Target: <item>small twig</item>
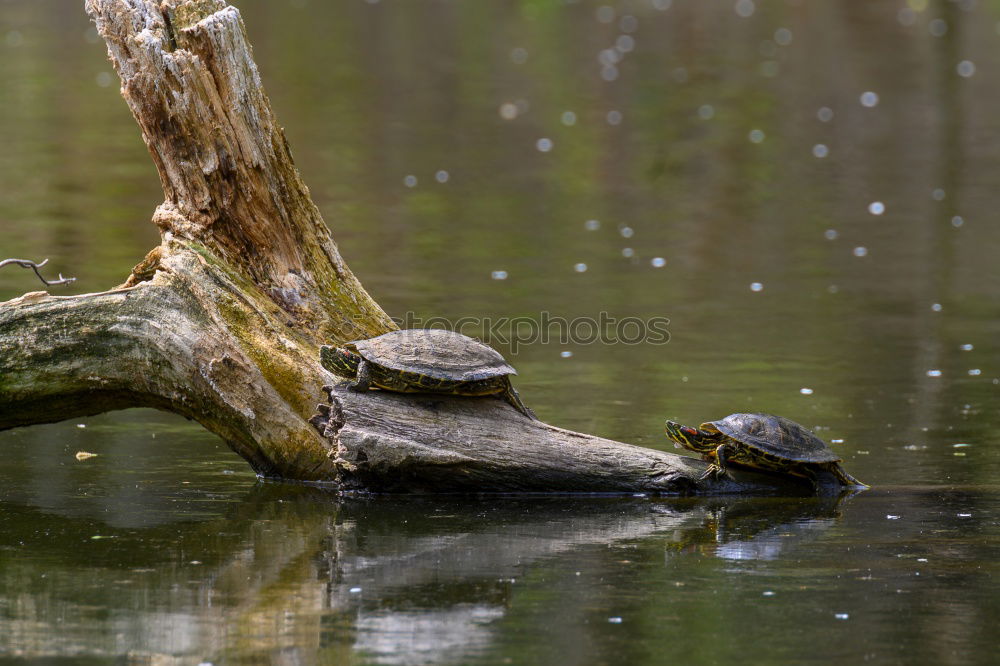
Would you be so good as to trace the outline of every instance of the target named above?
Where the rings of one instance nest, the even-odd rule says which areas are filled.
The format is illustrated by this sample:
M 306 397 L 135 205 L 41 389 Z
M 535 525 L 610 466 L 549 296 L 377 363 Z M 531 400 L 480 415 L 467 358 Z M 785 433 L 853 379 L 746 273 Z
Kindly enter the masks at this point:
M 58 280 L 48 281 L 41 274 L 38 269 L 48 263 L 48 258 L 39 263 L 28 260 L 9 258 L 0 261 L 0 268 L 8 264 L 15 264 L 25 268 L 32 268 L 36 275 L 45 285 L 49 286 L 73 283 L 77 279 L 74 277 L 64 278 L 60 272 Z

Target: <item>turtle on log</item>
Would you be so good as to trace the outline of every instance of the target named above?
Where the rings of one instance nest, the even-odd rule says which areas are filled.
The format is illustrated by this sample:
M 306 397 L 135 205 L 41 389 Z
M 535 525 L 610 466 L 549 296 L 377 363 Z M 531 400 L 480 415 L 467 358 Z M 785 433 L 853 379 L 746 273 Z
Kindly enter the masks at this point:
M 768 414 L 736 413 L 716 421 L 703 423 L 699 428 L 684 426 L 671 420 L 666 420 L 666 435 L 678 446 L 701 454 L 706 461 L 712 463 L 704 477 L 730 476 L 728 465 L 735 464 L 754 469 L 803 477 L 810 480 L 817 489 L 824 473 L 832 475 L 842 486 L 869 487 L 846 472 L 841 466 L 842 459 L 829 448 L 825 442 L 803 426 L 786 418 Z
M 373 388 L 404 393 L 428 393 L 467 396 L 497 395 L 527 417 L 537 420 L 534 414 L 522 401 L 510 381 L 510 376 L 517 374 L 500 353 L 475 339 L 456 332 L 438 329 L 403 329 L 372 338 L 345 343 L 341 346 L 325 345 L 320 348 L 320 362 L 327 370 L 356 380 L 348 385 L 352 390 L 363 391 Z

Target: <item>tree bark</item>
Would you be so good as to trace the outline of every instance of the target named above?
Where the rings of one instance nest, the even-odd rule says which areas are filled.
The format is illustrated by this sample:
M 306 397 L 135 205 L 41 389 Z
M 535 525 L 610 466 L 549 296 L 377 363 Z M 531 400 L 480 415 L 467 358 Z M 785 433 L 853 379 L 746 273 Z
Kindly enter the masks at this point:
M 129 407 L 156 407 L 194 419 L 222 438 L 262 476 L 337 483 L 344 489 L 391 491 L 552 491 L 676 493 L 744 491 L 783 482 L 758 475 L 741 476 L 741 483 L 699 480 L 703 462 L 533 423 L 498 400 L 352 392 L 318 364 L 318 345 L 374 336 L 396 327 L 350 272 L 297 171 L 262 86 L 238 10 L 220 0 L 86 0 L 87 10 L 95 21 L 122 82 L 121 92 L 135 117 L 160 176 L 165 198 L 152 217 L 163 238 L 120 287 L 101 293 L 59 298 L 37 291 L 0 305 L 0 430 Z M 318 415 L 315 404 L 325 383 L 335 385 Z

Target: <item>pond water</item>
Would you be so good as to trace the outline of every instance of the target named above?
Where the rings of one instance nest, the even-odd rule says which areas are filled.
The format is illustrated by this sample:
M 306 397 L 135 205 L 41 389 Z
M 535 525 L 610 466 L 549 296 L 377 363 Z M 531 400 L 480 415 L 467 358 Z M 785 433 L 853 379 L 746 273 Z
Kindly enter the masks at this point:
M 489 336 L 519 370 L 517 389 L 544 421 L 664 450 L 663 418 L 696 423 L 747 409 L 780 413 L 815 429 L 873 489 L 850 498 L 340 498 L 318 489 L 257 481 L 242 460 L 193 423 L 141 409 L 0 434 L 0 662 L 514 664 L 801 663 L 813 661 L 960 664 L 993 662 L 1000 609 L 1000 227 L 995 218 L 1000 201 L 1000 8 L 968 0 L 852 3 L 538 0 L 310 1 L 239 1 L 263 78 L 301 170 L 353 270 L 389 314 L 412 321 L 471 318 L 464 332 Z M 4 0 L 0 18 L 0 257 L 50 258 L 49 271 L 79 278 L 59 294 L 97 292 L 119 283 L 158 239 L 149 217 L 163 194 L 96 34 L 78 4 L 55 0 Z M 668 320 L 669 342 L 588 340 L 593 325 L 610 330 L 627 318 Z M 41 287 L 27 270 L 0 269 L 0 301 Z M 558 321 L 573 325 L 571 339 L 559 340 Z M 548 341 L 533 331 L 556 320 Z

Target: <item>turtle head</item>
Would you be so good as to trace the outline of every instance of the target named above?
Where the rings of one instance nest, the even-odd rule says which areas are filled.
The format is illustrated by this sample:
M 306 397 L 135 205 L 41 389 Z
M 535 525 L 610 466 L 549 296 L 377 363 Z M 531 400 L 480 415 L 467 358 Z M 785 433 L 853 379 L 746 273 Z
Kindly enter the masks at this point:
M 665 423 L 665 432 L 667 437 L 672 440 L 677 448 L 683 448 L 700 453 L 714 450 L 718 444 L 712 434 L 668 420 Z
M 344 347 L 337 347 L 325 345 L 320 348 L 320 361 L 322 366 L 328 370 L 346 377 L 352 378 L 357 376 L 359 364 L 361 359 L 360 355 Z

